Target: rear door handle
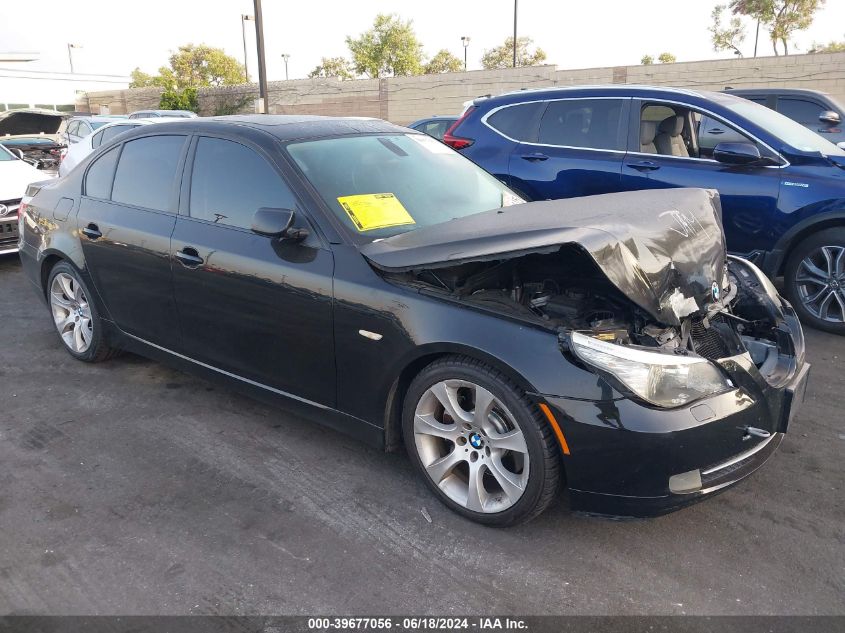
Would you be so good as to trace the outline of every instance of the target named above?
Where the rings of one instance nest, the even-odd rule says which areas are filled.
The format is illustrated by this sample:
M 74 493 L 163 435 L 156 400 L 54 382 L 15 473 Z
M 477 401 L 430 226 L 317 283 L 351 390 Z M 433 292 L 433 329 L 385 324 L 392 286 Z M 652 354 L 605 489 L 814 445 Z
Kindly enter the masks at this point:
M 521 155 L 521 159 L 528 161 L 546 161 L 549 157 L 542 153 L 537 152 L 531 154 Z
M 652 171 L 660 169 L 660 165 L 652 161 L 646 160 L 632 163 L 628 165 L 635 170 L 644 172 L 647 171 Z
M 197 250 L 191 247 L 184 247 L 183 249 L 175 253 L 176 258 L 185 266 L 190 268 L 194 268 L 204 263 L 204 260 L 198 254 Z
M 724 130 L 720 129 L 712 129 L 708 132 L 711 134 L 715 135 L 719 135 L 724 134 Z
M 93 223 L 89 223 L 86 227 L 82 229 L 82 233 L 92 240 L 95 240 L 103 236 L 99 229 L 97 225 Z

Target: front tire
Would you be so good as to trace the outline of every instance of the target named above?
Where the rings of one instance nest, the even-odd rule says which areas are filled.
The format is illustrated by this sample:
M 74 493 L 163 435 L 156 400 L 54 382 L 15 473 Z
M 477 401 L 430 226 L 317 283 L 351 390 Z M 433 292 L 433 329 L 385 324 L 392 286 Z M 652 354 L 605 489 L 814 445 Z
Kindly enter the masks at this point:
M 561 483 L 559 453 L 553 434 L 536 407 L 519 387 L 498 371 L 475 360 L 463 357 L 447 357 L 430 364 L 412 381 L 405 398 L 403 410 L 403 432 L 405 444 L 414 466 L 440 501 L 458 514 L 482 524 L 503 527 L 525 522 L 540 514 L 555 498 Z
M 115 355 L 116 351 L 105 343 L 103 332 L 103 325 L 90 291 L 76 270 L 66 262 L 58 262 L 50 272 L 47 285 L 47 298 L 52 318 L 64 347 L 74 358 L 86 362 L 98 362 L 106 360 Z
M 815 328 L 837 334 L 845 334 L 845 227 L 836 227 L 817 232 L 800 242 L 790 254 L 784 272 L 785 293 L 802 321 Z

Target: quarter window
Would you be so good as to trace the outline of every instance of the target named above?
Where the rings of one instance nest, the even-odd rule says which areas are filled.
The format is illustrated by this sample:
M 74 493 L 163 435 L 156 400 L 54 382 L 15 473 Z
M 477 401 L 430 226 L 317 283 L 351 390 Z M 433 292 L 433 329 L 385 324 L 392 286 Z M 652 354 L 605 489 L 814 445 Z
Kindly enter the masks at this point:
M 295 209 L 295 198 L 280 176 L 267 161 L 253 150 L 235 142 L 216 138 L 202 137 L 197 144 L 192 173 L 189 210 L 191 217 L 221 224 L 250 229 L 254 213 L 262 207 Z
M 142 138 L 125 143 L 116 172 L 112 194 L 113 201 L 156 210 L 165 211 L 171 210 L 171 197 L 178 164 L 185 137 L 181 136 L 162 135 Z
M 85 195 L 95 198 L 104 199 L 109 199 L 111 191 L 112 179 L 114 173 L 118 155 L 118 148 L 113 148 L 96 159 L 88 169 L 85 179 Z
M 539 117 L 546 104 L 540 101 L 504 107 L 490 115 L 487 121 L 490 126 L 511 139 L 527 142 L 537 142 Z
M 623 101 L 614 99 L 585 99 L 583 100 L 566 100 L 549 102 L 540 124 L 538 141 L 542 144 L 594 149 L 623 150 L 622 119 Z

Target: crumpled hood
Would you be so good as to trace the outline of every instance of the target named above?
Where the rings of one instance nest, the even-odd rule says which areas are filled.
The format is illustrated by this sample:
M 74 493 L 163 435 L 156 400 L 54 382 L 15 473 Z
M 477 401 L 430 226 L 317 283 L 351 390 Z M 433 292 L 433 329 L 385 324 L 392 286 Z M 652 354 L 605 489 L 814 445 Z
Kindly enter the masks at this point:
M 661 323 L 678 326 L 683 318 L 712 302 L 726 287 L 726 253 L 718 192 L 700 189 L 666 189 L 602 195 L 570 199 L 529 203 L 493 210 L 414 230 L 362 246 L 362 253 L 376 268 L 391 272 L 439 268 L 467 262 L 510 258 L 534 252 L 553 252 L 565 245 L 576 245 L 589 255 L 611 282 L 630 299 Z
M 13 110 L 0 114 L 0 138 L 8 136 L 25 136 L 54 135 L 58 133 L 65 115 L 48 111 L 26 110 Z

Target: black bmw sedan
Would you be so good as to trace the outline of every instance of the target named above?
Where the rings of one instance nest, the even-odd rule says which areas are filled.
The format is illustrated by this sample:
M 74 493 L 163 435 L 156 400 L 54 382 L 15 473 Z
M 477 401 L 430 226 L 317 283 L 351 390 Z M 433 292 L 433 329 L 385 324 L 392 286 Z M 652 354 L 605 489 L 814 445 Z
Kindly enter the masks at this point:
M 508 188 L 456 152 L 427 136 L 377 120 L 248 115 L 144 126 L 106 143 L 62 179 L 31 185 L 20 211 L 21 257 L 27 276 L 44 299 L 66 350 L 80 361 L 103 361 L 119 350 L 129 350 L 230 385 L 390 451 L 403 446 L 434 494 L 454 511 L 481 523 L 502 527 L 535 517 L 567 486 L 574 510 L 614 516 L 648 516 L 670 511 L 717 492 L 751 474 L 774 453 L 795 416 L 808 376 L 801 328 L 792 309 L 755 265 L 726 255 L 717 193 L 692 189 L 665 190 L 526 204 Z

